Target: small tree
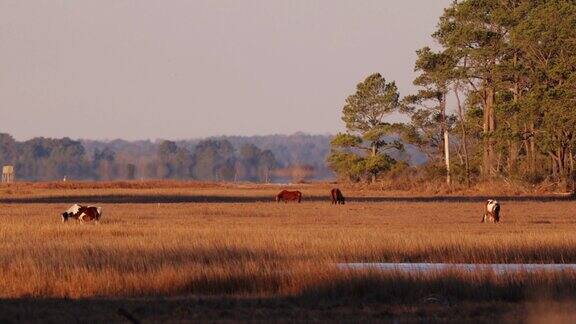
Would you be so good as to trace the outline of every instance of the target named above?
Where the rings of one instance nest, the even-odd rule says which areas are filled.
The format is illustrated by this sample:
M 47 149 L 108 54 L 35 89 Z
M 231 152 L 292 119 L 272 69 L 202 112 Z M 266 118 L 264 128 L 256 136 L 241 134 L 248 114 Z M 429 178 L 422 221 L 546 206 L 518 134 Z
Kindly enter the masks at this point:
M 106 147 L 102 150 L 96 149 L 94 153 L 93 162 L 93 167 L 99 180 L 105 179 L 106 180 L 110 180 L 114 179 L 115 175 L 115 170 L 116 153 L 111 149 Z
M 328 159 L 329 166 L 338 174 L 353 180 L 359 180 L 369 176 L 374 183 L 379 174 L 390 169 L 396 161 L 385 152 L 392 149 L 403 150 L 401 142 L 390 137 L 403 128 L 402 124 L 385 123 L 384 118 L 399 110 L 399 92 L 394 82 L 386 83 L 386 81 L 380 74 L 376 73 L 369 76 L 362 82 L 357 85 L 356 93 L 348 97 L 344 106 L 342 119 L 346 124 L 347 132 L 338 134 L 331 142 L 332 151 Z
M 275 169 L 278 164 L 272 151 L 268 150 L 263 150 L 259 155 L 257 168 L 260 182 L 269 183 L 271 178 L 271 172 Z
M 160 170 L 160 178 L 170 178 L 174 176 L 175 170 L 173 163 L 174 157 L 178 150 L 177 144 L 174 141 L 164 140 L 158 147 L 157 153 Z

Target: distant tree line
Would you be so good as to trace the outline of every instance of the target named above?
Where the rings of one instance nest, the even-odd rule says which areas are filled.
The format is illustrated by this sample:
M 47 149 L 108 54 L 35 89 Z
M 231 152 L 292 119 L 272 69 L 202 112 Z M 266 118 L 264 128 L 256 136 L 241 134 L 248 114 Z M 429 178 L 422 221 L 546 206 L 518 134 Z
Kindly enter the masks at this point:
M 147 166 L 154 178 L 173 179 L 194 179 L 208 181 L 237 181 L 270 182 L 272 178 L 272 174 L 278 165 L 273 153 L 269 150 L 262 150 L 252 144 L 243 144 L 236 150 L 228 140 L 216 140 L 211 139 L 198 142 L 193 152 L 183 147 L 179 147 L 174 141 L 164 141 L 159 145 L 157 160 Z
M 318 179 L 328 179 L 334 176 L 325 165 L 324 161 L 329 150 L 330 137 L 325 135 L 308 135 L 299 133 L 292 135 L 279 135 L 248 137 L 221 137 L 202 140 L 164 141 L 127 141 L 123 140 L 105 141 L 40 138 L 19 142 L 8 134 L 0 134 L 0 165 L 15 165 L 17 179 L 30 181 L 67 180 L 124 180 L 147 179 L 190 179 L 206 181 L 222 181 L 283 182 Z
M 81 143 L 67 138 L 59 139 L 37 138 L 22 142 L 15 141 L 11 135 L 0 133 L 0 164 L 5 165 L 9 164 L 15 166 L 16 179 L 33 180 L 44 180 L 62 178 L 67 176 L 82 179 L 91 177 L 93 173 L 92 163 L 85 158 L 85 150 Z
M 342 119 L 346 124 L 347 132 L 334 137 L 328 163 L 339 176 L 353 180 L 373 180 L 402 165 L 389 153 L 403 150 L 401 143 L 385 139 L 393 133 L 405 143 L 415 144 L 427 157 L 427 163 L 421 168 L 436 169 L 448 180 L 469 184 L 473 182 L 497 178 L 518 179 L 534 183 L 545 181 L 557 182 L 561 187 L 574 187 L 576 142 L 576 3 L 572 0 L 466 0 L 454 2 L 445 10 L 433 35 L 439 46 L 418 49 L 415 65 L 417 92 L 402 98 L 393 82 L 387 82 L 379 73 L 369 76 L 357 86 L 356 92 L 346 99 Z M 396 124 L 387 122 L 385 117 L 394 112 L 402 112 L 410 118 L 410 123 Z M 452 152 L 447 159 L 446 149 Z

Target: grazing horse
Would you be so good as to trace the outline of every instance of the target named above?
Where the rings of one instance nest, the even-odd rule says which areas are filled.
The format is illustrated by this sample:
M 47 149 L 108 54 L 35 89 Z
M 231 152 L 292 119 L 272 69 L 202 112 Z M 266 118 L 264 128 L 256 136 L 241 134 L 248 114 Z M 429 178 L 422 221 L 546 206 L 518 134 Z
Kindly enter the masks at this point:
M 497 200 L 488 199 L 485 206 L 485 211 L 482 219 L 482 223 L 489 221 L 494 223 L 498 223 L 500 220 L 500 216 L 499 214 L 500 210 L 500 206 Z
M 338 188 L 335 188 L 331 189 L 331 194 L 332 204 L 345 204 L 345 199 L 340 189 Z
M 81 222 L 88 222 L 94 220 L 98 223 L 102 214 L 102 208 L 93 206 L 84 206 L 77 204 L 75 204 L 66 211 L 61 215 L 62 219 L 62 222 L 66 222 L 69 218 L 73 218 Z
M 296 201 L 299 203 L 301 202 L 302 194 L 300 191 L 294 191 L 282 190 L 276 197 L 276 202 L 284 201 L 285 203 L 289 201 Z

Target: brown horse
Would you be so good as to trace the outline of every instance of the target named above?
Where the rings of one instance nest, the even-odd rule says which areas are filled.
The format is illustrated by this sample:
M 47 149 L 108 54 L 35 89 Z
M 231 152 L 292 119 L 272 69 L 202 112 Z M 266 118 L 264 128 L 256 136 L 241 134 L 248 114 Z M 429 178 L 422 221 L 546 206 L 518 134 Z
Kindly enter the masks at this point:
M 331 191 L 332 204 L 345 204 L 345 199 L 340 189 L 338 188 L 332 188 Z
M 276 197 L 276 202 L 284 201 L 285 203 L 289 201 L 296 201 L 299 203 L 301 202 L 302 194 L 300 191 L 294 191 L 282 190 Z

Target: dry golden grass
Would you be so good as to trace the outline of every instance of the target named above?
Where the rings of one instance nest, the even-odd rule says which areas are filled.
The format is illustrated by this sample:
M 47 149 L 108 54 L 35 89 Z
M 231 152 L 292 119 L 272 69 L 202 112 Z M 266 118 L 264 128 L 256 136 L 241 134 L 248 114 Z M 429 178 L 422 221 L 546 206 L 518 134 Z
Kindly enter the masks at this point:
M 532 293 L 571 297 L 576 287 L 576 273 L 497 275 L 490 273 L 450 273 L 409 275 L 394 273 L 348 272 L 334 268 L 336 262 L 395 262 L 560 263 L 576 262 L 576 201 L 503 201 L 502 224 L 480 224 L 483 202 L 391 202 L 387 201 L 373 202 L 352 201 L 344 206 L 331 206 L 326 194 L 329 185 L 303 185 L 299 188 L 309 197 L 317 197 L 301 204 L 275 204 L 271 199 L 278 190 L 275 186 L 192 185 L 170 188 L 163 186 L 143 188 L 95 186 L 61 187 L 40 186 L 27 188 L 23 184 L 2 190 L 20 190 L 0 197 L 36 198 L 55 197 L 55 201 L 76 196 L 96 201 L 100 198 L 124 203 L 105 203 L 102 225 L 60 223 L 59 213 L 68 207 L 69 202 L 0 204 L 0 298 L 47 297 L 93 297 L 210 295 L 257 296 L 307 296 L 318 299 L 340 296 L 371 296 L 378 300 L 413 301 L 439 291 L 456 298 L 489 300 L 494 299 L 519 300 Z M 168 201 L 175 196 L 188 197 L 220 197 L 225 202 L 195 203 L 152 203 L 156 201 Z M 376 197 L 377 191 L 347 189 L 347 197 Z M 125 203 L 146 196 L 147 203 Z M 236 203 L 246 196 L 255 202 Z
M 187 195 L 191 193 L 218 196 L 226 196 L 233 195 L 248 196 L 261 195 L 266 197 L 275 193 L 280 186 L 272 184 L 234 183 L 219 183 L 192 181 L 158 180 L 147 180 L 145 181 L 127 181 L 95 182 L 88 181 L 48 182 L 19 182 L 6 186 L 0 186 L 0 198 L 39 197 L 61 196 L 104 195 Z M 292 184 L 281 188 L 303 189 L 308 196 L 325 196 L 331 187 L 338 186 L 348 193 L 352 192 L 356 197 L 409 197 L 452 196 L 515 196 L 520 195 L 537 197 L 542 195 L 553 196 L 566 196 L 555 191 L 556 187 L 544 184 L 538 186 L 512 181 L 500 181 L 480 182 L 469 188 L 459 184 L 448 187 L 443 181 L 408 182 L 396 179 L 372 184 L 359 183 L 355 184 L 313 183 Z

